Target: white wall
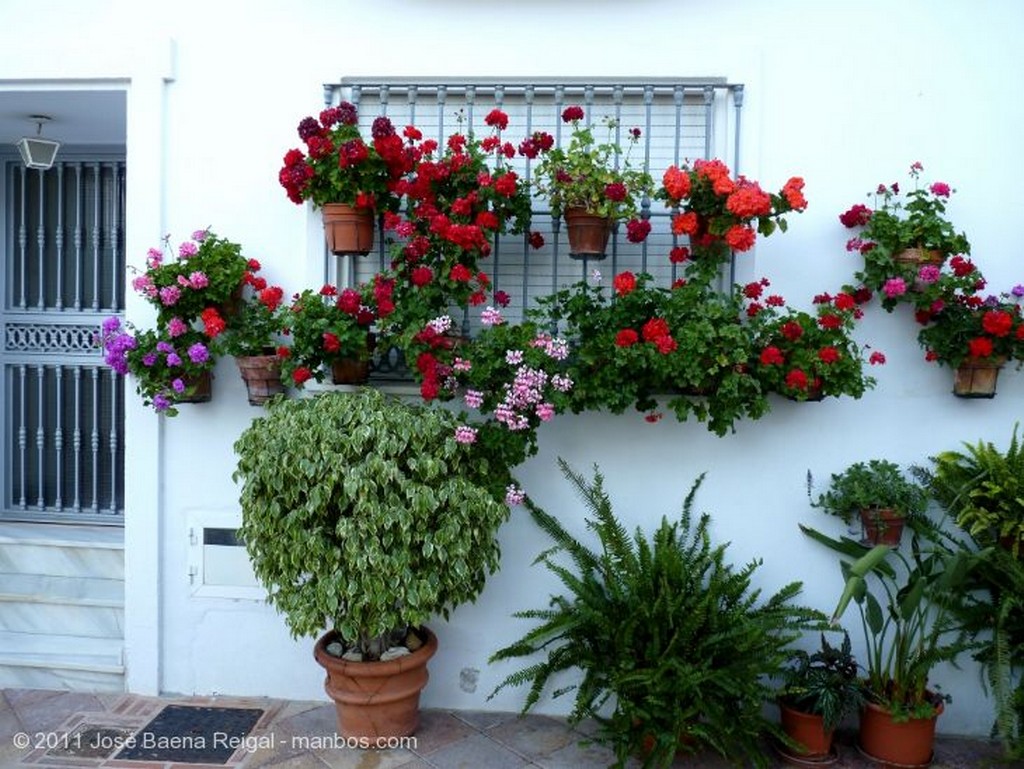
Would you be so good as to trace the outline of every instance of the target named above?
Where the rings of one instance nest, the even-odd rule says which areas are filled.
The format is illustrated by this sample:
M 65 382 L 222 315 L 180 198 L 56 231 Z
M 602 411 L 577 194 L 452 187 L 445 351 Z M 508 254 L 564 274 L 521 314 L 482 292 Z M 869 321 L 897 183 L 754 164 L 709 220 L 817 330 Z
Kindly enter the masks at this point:
M 275 179 L 282 153 L 293 144 L 297 119 L 321 107 L 321 85 L 345 75 L 642 76 L 723 76 L 746 85 L 742 154 L 744 172 L 771 187 L 796 174 L 806 178 L 809 211 L 791 219 L 790 233 L 763 241 L 743 271 L 771 276 L 774 288 L 796 304 L 849 280 L 857 262 L 842 249 L 847 237 L 836 216 L 879 182 L 903 181 L 910 162 L 923 161 L 929 178 L 946 180 L 958 189 L 949 213 L 971 238 L 975 258 L 995 289 L 1021 282 L 1016 230 L 1024 105 L 1012 88 L 1024 65 L 1024 7 L 1014 0 L 983 3 L 867 0 L 851 6 L 783 0 L 757 4 L 730 0 L 522 1 L 502 6 L 456 0 L 391 0 L 387 2 L 263 2 L 95 3 L 95 16 L 49 14 L 43 41 L 24 10 L 5 10 L 4 24 L 30 51 L 33 43 L 53 48 L 68 40 L 105 40 L 128 51 L 139 33 L 176 41 L 173 79 L 166 88 L 164 137 L 131 133 L 128 141 L 164 154 L 163 229 L 178 239 L 207 224 L 263 262 L 272 279 L 294 287 L 319 281 L 319 231 L 308 212 L 287 202 Z M 807 503 L 803 481 L 808 468 L 821 478 L 855 460 L 881 456 L 906 464 L 968 439 L 1006 440 L 1021 411 L 1024 376 L 1006 370 L 994 401 L 961 401 L 950 396 L 951 372 L 924 363 L 907 313 L 886 314 L 874 305 L 859 332 L 890 360 L 875 372 L 879 386 L 862 399 L 800 405 L 777 399 L 771 415 L 720 439 L 697 424 L 647 423 L 633 415 L 562 416 L 542 431 L 540 453 L 521 468 L 520 479 L 533 497 L 582 531 L 582 511 L 555 469 L 554 457 L 563 456 L 581 470 L 599 462 L 621 513 L 646 528 L 677 511 L 694 476 L 709 471 L 698 505 L 714 515 L 714 528 L 736 563 L 763 557 L 760 581 L 767 591 L 801 578 L 806 603 L 830 611 L 841 588 L 835 560 L 798 533 L 798 521 L 838 530 Z M 236 510 L 231 442 L 259 411 L 248 406 L 231 360 L 218 365 L 214 403 L 186 410 L 159 431 L 160 475 L 154 479 L 146 447 L 130 446 L 129 473 L 138 484 L 159 482 L 157 510 L 128 509 L 129 544 L 160 528 L 159 577 L 129 584 L 129 613 L 160 616 L 160 653 L 138 656 L 129 679 L 170 692 L 210 692 L 324 698 L 309 641 L 292 642 L 275 613 L 251 602 L 191 598 L 187 576 L 186 519 L 197 510 Z M 504 564 L 477 602 L 434 624 L 442 643 L 423 702 L 432 707 L 517 709 L 523 692 L 485 697 L 508 670 L 487 665 L 487 656 L 524 628 L 508 616 L 515 610 L 539 605 L 554 584 L 530 562 L 545 545 L 521 510 L 503 530 Z M 987 733 L 991 714 L 969 665 L 964 672 L 939 671 L 935 679 L 956 697 L 938 727 L 952 733 Z M 93 66 L 103 52 L 78 43 L 83 56 L 60 61 L 61 78 Z M 26 77 L 51 76 L 52 64 L 20 60 Z M 162 231 L 134 237 L 136 262 Z M 476 689 L 459 685 L 462 671 L 479 671 Z M 568 702 L 543 702 L 543 709 L 563 713 Z M 150 424 L 157 419 L 137 409 L 130 418 Z M 257 668 L 238 662 L 252 654 Z M 8 57 L 0 47 L 0 73 Z

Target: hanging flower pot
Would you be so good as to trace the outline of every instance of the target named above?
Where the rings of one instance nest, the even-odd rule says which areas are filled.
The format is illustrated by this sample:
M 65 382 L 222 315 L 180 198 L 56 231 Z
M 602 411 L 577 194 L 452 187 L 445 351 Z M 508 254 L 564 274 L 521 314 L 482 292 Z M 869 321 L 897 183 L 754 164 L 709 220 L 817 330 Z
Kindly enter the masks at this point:
M 914 278 L 909 287 L 911 291 L 919 293 L 926 289 L 928 284 L 917 277 L 920 268 L 926 265 L 941 266 L 945 260 L 945 256 L 939 249 L 907 248 L 893 255 L 894 262 L 900 267 L 912 269 Z
M 211 401 L 212 397 L 212 374 L 210 370 L 205 370 L 197 375 L 184 378 L 185 390 L 174 398 L 176 403 L 202 403 Z
M 247 388 L 249 405 L 262 405 L 274 395 L 283 393 L 285 389 L 281 375 L 281 359 L 275 354 L 254 356 L 242 356 L 234 358 Z
M 996 393 L 996 388 L 999 371 L 1006 361 L 1005 357 L 998 356 L 993 358 L 986 359 L 968 358 L 955 370 L 953 390 L 954 395 L 965 398 L 993 398 Z
M 331 367 L 333 384 L 363 384 L 368 381 L 370 372 L 370 364 L 369 359 L 351 358 L 343 358 L 332 361 Z
M 371 209 L 360 208 L 338 203 L 323 204 L 322 213 L 326 241 L 329 250 L 336 255 L 366 255 L 372 250 L 374 242 L 375 226 L 374 213 Z
M 570 256 L 579 259 L 604 259 L 612 225 L 611 219 L 593 214 L 582 208 L 567 208 L 564 212 L 564 217 L 566 222 Z

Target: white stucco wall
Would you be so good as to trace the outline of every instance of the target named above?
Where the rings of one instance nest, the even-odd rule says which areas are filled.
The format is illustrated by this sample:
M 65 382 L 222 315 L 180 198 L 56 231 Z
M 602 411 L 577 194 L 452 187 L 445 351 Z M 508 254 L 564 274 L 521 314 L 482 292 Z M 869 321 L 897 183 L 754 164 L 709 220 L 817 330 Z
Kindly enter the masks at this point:
M 1024 109 L 1012 86 L 1024 66 L 1024 6 L 1013 0 L 985 3 L 865 0 L 855 6 L 787 0 L 756 4 L 737 0 L 523 1 L 501 7 L 457 0 L 187 2 L 171 4 L 93 3 L 90 13 L 48 14 L 45 30 L 31 25 L 38 12 L 5 7 L 3 25 L 13 45 L 0 49 L 0 77 L 71 78 L 100 72 L 131 79 L 150 100 L 144 109 L 129 103 L 129 152 L 146 153 L 149 171 L 164 175 L 158 191 L 129 190 L 130 259 L 139 262 L 164 231 L 179 239 L 208 224 L 262 261 L 270 278 L 292 288 L 319 282 L 320 231 L 306 211 L 287 202 L 275 179 L 281 156 L 293 144 L 296 119 L 321 108 L 321 85 L 345 75 L 642 76 L 718 75 L 746 85 L 742 152 L 744 172 L 771 187 L 802 174 L 811 207 L 790 221 L 790 233 L 762 241 L 744 271 L 771 276 L 774 288 L 795 303 L 848 281 L 856 265 L 836 216 L 880 181 L 906 181 L 905 170 L 915 160 L 958 189 L 949 213 L 972 241 L 974 257 L 995 289 L 1021 283 L 1016 206 L 1024 152 L 1017 136 Z M 907 313 L 886 314 L 874 304 L 858 333 L 890 360 L 875 372 L 879 385 L 862 399 L 803 404 L 775 400 L 772 414 L 719 439 L 698 424 L 646 423 L 636 415 L 561 416 L 542 431 L 540 453 L 518 473 L 530 495 L 582 531 L 582 510 L 554 466 L 558 455 L 582 469 L 599 462 L 622 515 L 645 528 L 676 512 L 694 476 L 709 471 L 699 501 L 736 563 L 762 557 L 761 584 L 768 591 L 800 578 L 806 602 L 828 612 L 841 589 L 836 560 L 799 534 L 798 521 L 839 529 L 808 505 L 803 481 L 809 468 L 821 479 L 855 460 L 881 456 L 907 464 L 965 440 L 1005 441 L 1022 412 L 1024 375 L 1006 370 L 994 401 L 963 401 L 950 396 L 950 371 L 925 364 Z M 237 508 L 231 444 L 258 411 L 248 406 L 231 360 L 218 364 L 215 400 L 162 423 L 139 407 L 130 411 L 128 542 L 129 572 L 129 682 L 133 689 L 323 698 L 320 669 L 312 662 L 310 641 L 291 642 L 282 620 L 258 603 L 191 596 L 185 522 L 198 511 L 229 512 Z M 488 703 L 486 696 L 509 670 L 486 665 L 487 656 L 524 627 L 509 618 L 512 611 L 539 605 L 554 586 L 531 561 L 546 544 L 520 510 L 502 531 L 503 565 L 476 603 L 433 625 L 442 642 L 423 701 L 430 707 L 518 709 L 523 692 L 511 691 Z M 938 727 L 952 733 L 988 733 L 991 712 L 970 664 L 962 672 L 939 670 L 935 679 L 956 697 Z M 155 54 L 139 40 L 174 46 L 162 102 L 143 63 Z M 475 688 L 459 684 L 464 669 L 479 680 Z M 542 709 L 564 713 L 568 702 L 545 702 Z M 136 213 L 159 208 L 140 222 Z

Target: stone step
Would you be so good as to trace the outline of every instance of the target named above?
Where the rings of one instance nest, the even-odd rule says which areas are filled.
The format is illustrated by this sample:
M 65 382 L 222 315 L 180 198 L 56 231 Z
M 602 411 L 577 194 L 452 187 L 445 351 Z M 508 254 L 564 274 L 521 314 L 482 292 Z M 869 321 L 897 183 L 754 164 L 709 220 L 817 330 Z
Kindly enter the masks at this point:
M 119 580 L 28 574 L 0 574 L 0 629 L 15 632 L 111 638 L 123 638 L 124 616 L 124 582 Z
M 41 574 L 66 577 L 124 580 L 123 529 L 117 527 L 11 523 L 0 524 L 0 574 Z
M 0 631 L 0 687 L 66 689 L 96 691 L 124 691 L 123 641 L 117 639 Z

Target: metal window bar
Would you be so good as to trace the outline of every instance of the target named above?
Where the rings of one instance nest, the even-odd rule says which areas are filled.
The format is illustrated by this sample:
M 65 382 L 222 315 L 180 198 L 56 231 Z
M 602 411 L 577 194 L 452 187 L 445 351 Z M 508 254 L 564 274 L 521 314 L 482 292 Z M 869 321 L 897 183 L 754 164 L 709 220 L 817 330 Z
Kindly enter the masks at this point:
M 125 165 L 122 159 L 75 158 L 73 152 L 48 171 L 27 170 L 15 162 L 6 163 L 3 188 L 7 226 L 4 238 L 4 302 L 0 320 L 4 345 L 0 349 L 3 372 L 0 387 L 5 440 L 0 447 L 0 459 L 5 470 L 0 519 L 65 521 L 120 524 L 123 514 L 124 481 L 123 462 L 124 381 L 104 365 L 94 340 L 104 318 L 123 309 Z

